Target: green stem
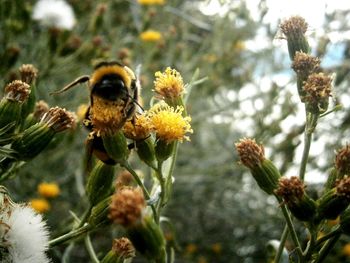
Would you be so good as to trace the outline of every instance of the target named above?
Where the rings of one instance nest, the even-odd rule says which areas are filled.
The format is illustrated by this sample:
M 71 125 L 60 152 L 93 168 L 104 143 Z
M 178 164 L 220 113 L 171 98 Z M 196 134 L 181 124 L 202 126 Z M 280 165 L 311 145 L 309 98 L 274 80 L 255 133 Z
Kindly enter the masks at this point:
M 280 260 L 284 249 L 284 245 L 287 239 L 289 233 L 288 228 L 288 226 L 286 225 L 283 230 L 282 235 L 280 239 L 280 243 L 277 251 L 275 256 L 274 263 L 279 263 Z
M 299 173 L 299 177 L 303 182 L 305 177 L 306 167 L 308 160 L 311 145 L 312 139 L 312 135 L 317 124 L 318 116 L 319 115 L 313 114 L 308 115 L 307 116 L 304 135 L 304 146 L 301 163 Z
M 85 245 L 91 259 L 92 263 L 100 263 L 99 259 L 98 259 L 93 247 L 89 234 L 88 233 L 85 237 L 84 242 L 85 240 Z
M 165 196 L 165 190 L 166 192 L 165 186 L 165 182 L 162 171 L 162 162 L 158 162 L 158 166 L 156 171 L 157 179 L 159 180 L 160 188 L 161 188 L 160 197 L 157 206 L 157 212 L 156 223 L 159 224 L 159 221 L 162 207 L 163 207 Z
M 317 238 L 317 231 L 314 227 L 310 227 L 309 229 L 310 235 L 310 239 L 305 250 L 304 251 L 304 257 L 307 261 L 308 260 L 311 258 L 312 254 L 315 250 L 315 246 Z
M 86 225 L 82 227 L 74 230 L 73 230 L 70 232 L 54 239 L 49 242 L 49 247 L 51 248 L 58 245 L 63 243 L 67 241 L 80 236 L 83 234 L 87 233 L 91 228 L 91 226 L 90 225 Z
M 90 204 L 88 209 L 85 212 L 77 228 L 79 229 L 80 228 L 85 224 L 91 213 L 91 211 L 93 207 L 91 204 Z
M 137 183 L 141 188 L 142 189 L 145 196 L 148 201 L 151 198 L 149 193 L 148 191 L 139 177 L 136 173 L 131 167 L 129 163 L 127 161 L 125 162 L 121 164 L 119 164 L 130 172 Z M 154 215 L 154 218 L 157 218 L 157 211 L 154 205 L 150 205 Z
M 139 177 L 134 170 L 133 170 L 128 162 L 124 162 L 126 163 L 122 163 L 121 166 L 128 170 L 132 175 L 136 182 L 141 188 L 142 189 L 145 196 L 147 200 L 150 199 L 150 195 L 148 191 Z
M 285 218 L 291 237 L 296 248 L 295 248 L 298 254 L 301 263 L 302 261 L 303 263 L 303 256 L 300 243 L 297 236 L 292 220 L 289 212 L 286 206 L 286 205 L 283 204 L 281 207 L 282 212 Z M 284 244 L 283 245 L 284 247 Z
M 321 249 L 319 253 L 319 254 L 318 258 L 313 262 L 315 263 L 320 263 L 324 261 L 327 256 L 338 240 L 340 238 L 341 234 L 342 233 L 338 232 L 337 235 L 333 236 L 332 238 L 327 241 Z

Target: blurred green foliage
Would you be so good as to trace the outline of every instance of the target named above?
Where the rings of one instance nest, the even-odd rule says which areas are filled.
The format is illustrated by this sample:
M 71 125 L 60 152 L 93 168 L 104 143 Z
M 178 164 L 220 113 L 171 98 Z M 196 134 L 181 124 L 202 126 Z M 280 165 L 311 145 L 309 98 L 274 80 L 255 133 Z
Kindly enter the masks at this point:
M 153 6 L 141 6 L 135 1 L 118 0 L 102 1 L 68 1 L 73 7 L 77 22 L 71 31 L 42 26 L 31 18 L 35 1 L 0 0 L 0 86 L 4 85 L 18 76 L 17 68 L 22 64 L 31 63 L 39 69 L 38 88 L 38 97 L 53 106 L 59 105 L 73 111 L 89 99 L 88 89 L 82 85 L 61 95 L 51 97 L 49 93 L 59 89 L 79 76 L 92 73 L 93 63 L 99 60 L 118 60 L 134 69 L 141 65 L 140 76 L 143 97 L 146 104 L 150 101 L 155 72 L 170 66 L 181 72 L 185 82 L 189 82 L 195 70 L 199 67 L 201 77 L 208 77 L 207 81 L 191 90 L 188 106 L 194 132 L 190 143 L 181 144 L 175 175 L 174 195 L 166 213 L 174 224 L 176 231 L 176 241 L 178 245 L 177 262 L 266 262 L 265 245 L 270 239 L 279 239 L 283 226 L 276 202 L 269 198 L 257 188 L 251 177 L 237 163 L 232 143 L 244 136 L 255 137 L 267 146 L 270 157 L 278 162 L 283 175 L 294 162 L 300 162 L 300 156 L 295 156 L 295 150 L 301 142 L 303 120 L 289 131 L 282 134 L 281 122 L 291 115 L 295 115 L 297 102 L 291 98 L 297 91 L 284 89 L 285 85 L 274 80 L 273 75 L 288 70 L 287 55 L 272 44 L 278 28 L 263 21 L 268 8 L 265 1 L 259 2 L 260 12 L 259 17 L 252 17 L 243 0 L 227 5 L 227 14 L 207 16 L 197 6 L 207 1 L 190 1 L 168 0 L 165 5 Z M 36 196 L 36 186 L 43 181 L 57 181 L 62 190 L 61 197 L 51 201 L 52 210 L 46 214 L 53 237 L 65 231 L 66 222 L 73 220 L 69 212 L 81 213 L 87 200 L 79 201 L 84 194 L 84 142 L 87 132 L 78 126 L 75 131 L 58 137 L 44 153 L 23 167 L 18 177 L 6 183 L 16 201 L 26 201 Z M 327 141 L 326 148 L 330 150 L 323 166 L 317 165 L 317 156 L 312 156 L 313 167 L 323 172 L 332 165 L 333 151 L 348 139 L 350 111 L 346 108 L 333 116 L 340 121 L 336 129 L 333 124 L 322 125 L 315 138 L 332 135 L 333 140 Z M 341 78 L 337 78 L 336 95 L 346 91 L 349 79 L 348 74 L 349 43 L 345 43 L 344 61 L 330 70 L 338 71 Z M 56 261 L 67 253 L 72 253 L 74 262 L 86 262 L 86 253 L 81 249 L 74 248 L 71 252 L 63 246 L 51 254 Z M 108 251 L 114 233 L 93 236 L 96 251 Z M 245 48 L 246 41 L 253 39 L 263 29 L 270 44 L 265 47 L 257 46 L 255 50 Z M 156 42 L 141 41 L 139 34 L 149 29 L 160 31 L 162 39 Z M 317 49 L 319 56 L 325 56 L 329 42 L 325 34 Z M 344 16 L 328 14 L 328 22 L 339 19 L 343 23 Z M 272 80 L 268 89 L 262 88 L 262 76 Z M 142 164 L 135 163 L 144 173 L 149 175 Z M 257 100 L 262 101 L 263 107 L 257 107 Z M 250 95 L 249 89 L 256 90 Z

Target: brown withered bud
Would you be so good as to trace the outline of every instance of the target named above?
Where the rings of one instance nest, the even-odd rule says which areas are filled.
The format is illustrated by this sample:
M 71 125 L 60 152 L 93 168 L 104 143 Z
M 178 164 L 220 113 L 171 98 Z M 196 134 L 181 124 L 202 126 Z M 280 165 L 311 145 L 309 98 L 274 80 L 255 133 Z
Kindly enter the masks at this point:
M 33 114 L 35 119 L 40 119 L 45 113 L 49 111 L 49 106 L 45 101 L 41 100 L 37 101 L 39 102 L 36 102 Z
M 118 256 L 124 259 L 135 257 L 135 249 L 133 245 L 129 239 L 125 237 L 121 237 L 123 238 L 115 239 L 113 240 L 112 249 Z
M 48 112 L 45 113 L 42 117 L 40 121 L 41 123 L 45 123 L 56 132 L 59 132 L 70 128 L 75 126 L 75 121 L 76 123 L 75 117 L 72 113 L 64 109 L 57 107 L 53 107 L 55 108 L 50 108 Z
M 309 106 L 310 110 L 317 113 L 326 111 L 328 107 L 328 102 L 332 92 L 332 88 L 331 81 L 332 83 L 332 78 L 323 73 L 314 73 L 309 76 L 304 84 L 303 88 L 305 92 L 304 100 Z
M 344 174 L 350 175 L 350 146 L 348 143 L 346 146 L 338 150 L 336 154 L 335 160 L 335 164 L 336 168 L 341 175 L 346 175 Z
M 280 27 L 282 31 L 287 38 L 298 38 L 306 33 L 307 29 L 308 29 L 308 25 L 304 18 L 303 18 L 299 16 L 294 16 L 286 20 L 280 24 Z
M 346 177 L 336 182 L 336 187 L 337 195 L 341 196 L 347 200 L 348 201 L 350 201 L 350 177 Z
M 140 221 L 142 217 L 142 212 L 146 206 L 145 200 L 142 191 L 138 188 L 129 188 L 125 187 L 116 192 L 112 197 L 112 201 L 110 207 L 109 217 L 114 223 L 119 224 L 125 227 L 130 227 L 134 225 Z
M 27 100 L 29 96 L 30 92 L 30 86 L 26 83 L 22 81 L 19 80 L 15 80 L 10 83 L 6 85 L 5 90 L 5 97 L 9 100 L 21 102 L 21 103 Z
M 291 67 L 296 73 L 302 77 L 306 78 L 312 73 L 314 73 L 318 71 L 320 66 L 320 60 L 316 57 L 314 57 L 303 52 L 301 52 L 297 51 L 295 55 L 294 60 Z
M 134 185 L 135 181 L 132 175 L 129 171 L 125 170 L 124 170 L 119 173 L 118 174 L 116 180 L 116 190 L 120 189 L 126 186 L 130 186 Z
M 264 149 L 263 145 L 260 145 L 256 143 L 255 139 L 245 138 L 239 140 L 239 142 L 235 144 L 236 149 L 240 158 L 241 163 L 251 169 L 261 164 L 265 159 Z
M 23 64 L 19 69 L 20 74 L 21 78 L 22 81 L 30 85 L 36 80 L 38 73 L 38 69 L 31 64 Z
M 277 190 L 276 188 L 275 194 L 283 198 L 284 202 L 287 204 L 293 204 L 297 202 L 297 200 L 298 200 L 302 199 L 303 195 L 304 195 L 306 186 L 304 184 L 298 177 L 294 176 L 293 176 L 289 178 L 283 177 L 279 180 L 279 184 Z

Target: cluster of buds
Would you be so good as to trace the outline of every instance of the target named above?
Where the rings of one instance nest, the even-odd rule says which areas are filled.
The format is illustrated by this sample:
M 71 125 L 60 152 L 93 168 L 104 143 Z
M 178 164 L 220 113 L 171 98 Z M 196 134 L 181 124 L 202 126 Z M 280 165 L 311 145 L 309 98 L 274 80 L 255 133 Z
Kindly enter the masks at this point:
M 297 75 L 297 85 L 299 96 L 302 102 L 306 104 L 307 111 L 317 115 L 327 111 L 329 101 L 332 91 L 331 83 L 333 79 L 329 76 L 320 72 L 320 61 L 319 59 L 308 54 L 310 50 L 306 36 L 305 36 L 308 26 L 304 19 L 298 16 L 295 16 L 283 22 L 280 26 L 282 32 L 285 36 L 287 40 L 289 53 L 292 62 L 292 67 Z
M 8 136 L 9 140 L 0 140 L 2 145 L 8 144 L 10 148 L 13 152 L 12 156 L 2 161 L 2 168 L 4 169 L 15 160 L 27 161 L 38 155 L 50 142 L 56 133 L 64 131 L 74 125 L 75 119 L 72 113 L 58 107 L 51 108 L 43 101 L 36 102 L 36 79 L 39 71 L 32 65 L 26 64 L 19 67 L 20 80 L 15 80 L 6 85 L 3 98 L 0 101 L 0 125 L 1 135 Z

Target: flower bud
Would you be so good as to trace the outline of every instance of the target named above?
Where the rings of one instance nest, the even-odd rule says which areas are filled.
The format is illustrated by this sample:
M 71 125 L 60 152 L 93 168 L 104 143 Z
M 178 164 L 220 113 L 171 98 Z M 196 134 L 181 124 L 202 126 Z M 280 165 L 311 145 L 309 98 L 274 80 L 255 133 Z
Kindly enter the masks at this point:
M 13 122 L 19 124 L 21 120 L 21 112 L 23 103 L 28 99 L 30 93 L 30 89 L 29 85 L 19 80 L 15 80 L 7 85 L 5 88 L 5 96 L 1 99 L 0 104 L 0 128 L 2 128 L 9 124 Z M 9 131 L 7 132 L 14 132 L 15 126 Z
M 331 168 L 333 169 L 330 169 L 328 177 L 326 182 L 324 186 L 324 192 L 326 192 L 330 190 L 336 186 L 337 179 L 341 179 L 342 178 L 338 178 L 338 172 L 335 168 Z
M 301 51 L 305 53 L 309 53 L 310 48 L 306 38 L 305 36 L 306 30 L 307 32 L 308 25 L 304 19 L 305 18 L 303 18 L 299 16 L 294 16 L 290 18 L 281 23 L 280 27 L 284 35 L 286 36 L 288 45 L 288 49 L 291 61 L 292 59 L 292 62 L 297 51 Z
M 346 209 L 341 215 L 340 218 L 340 228 L 344 234 L 349 235 L 350 235 L 350 209 Z
M 175 146 L 175 142 L 168 143 L 164 141 L 160 140 L 159 139 L 156 143 L 155 150 L 156 157 L 159 162 L 162 162 L 168 159 L 172 154 Z
M 329 97 L 331 97 L 332 87 L 331 83 L 332 81 L 331 77 L 328 76 L 323 73 L 312 73 L 307 79 L 303 87 L 305 95 L 303 99 L 306 104 L 306 110 L 315 114 L 319 114 L 323 113 L 327 110 L 329 102 Z
M 114 177 L 114 166 L 108 165 L 102 162 L 103 161 L 98 161 L 91 172 L 87 181 L 86 188 L 86 192 L 89 199 L 91 205 L 94 205 L 106 198 L 108 196 L 112 194 L 111 190 Z
M 316 205 L 315 201 L 310 198 L 305 192 L 305 185 L 299 178 L 294 176 L 295 177 L 288 178 L 284 177 L 280 178 L 279 182 L 279 186 L 275 192 L 276 195 L 282 197 L 283 201 L 284 201 L 291 212 L 296 218 L 302 221 L 311 221 L 315 215 L 316 211 Z
M 237 143 L 235 145 L 242 164 L 249 168 L 254 178 L 258 184 L 260 188 L 268 194 L 273 194 L 275 189 L 278 187 L 278 181 L 281 176 L 278 170 L 273 163 L 269 160 L 265 158 L 264 149 L 262 145 L 258 145 L 254 139 L 243 138 Z
M 294 58 L 292 65 L 293 70 L 296 72 L 297 76 L 297 85 L 299 96 L 302 102 L 306 101 L 305 100 L 305 92 L 303 88 L 304 83 L 307 79 L 310 74 L 315 73 L 319 70 L 320 62 L 320 60 L 305 53 L 297 51 Z
M 136 151 L 140 159 L 144 162 L 149 166 L 151 167 L 155 167 L 155 150 L 154 143 L 152 139 L 153 138 L 147 138 L 147 139 L 139 141 L 136 141 Z
M 336 187 L 330 190 L 323 195 L 318 201 L 318 214 L 319 220 L 326 219 L 336 219 L 340 214 L 342 212 L 347 208 L 350 203 L 350 177 L 346 177 L 336 182 Z
M 129 151 L 126 138 L 121 130 L 120 130 L 113 133 L 105 133 L 101 134 L 101 135 L 103 142 L 104 148 L 105 148 L 108 155 L 115 161 L 119 163 L 122 163 L 126 161 L 128 157 L 129 153 Z
M 128 228 L 127 229 L 127 235 L 132 242 L 138 252 L 139 252 L 143 255 L 149 259 L 153 259 L 157 262 L 165 262 L 165 241 L 163 233 L 159 225 L 156 224 L 153 218 L 149 215 L 144 216 L 142 220 L 136 224 Z
M 112 222 L 111 221 L 109 218 L 109 211 L 112 198 L 113 197 L 109 196 L 108 197 L 101 201 L 96 205 L 92 208 L 90 216 L 88 220 L 88 222 L 91 226 L 98 227 L 107 225 Z
M 40 121 L 40 120 L 45 113 L 49 111 L 49 107 L 47 103 L 45 101 L 41 100 L 35 103 L 34 111 L 27 116 L 24 122 L 23 128 L 25 129 L 35 124 Z
M 50 142 L 56 133 L 63 131 L 71 127 L 74 122 L 74 118 L 72 114 L 61 108 L 56 107 L 50 109 L 42 118 L 39 123 L 32 126 L 25 130 L 17 137 L 15 139 L 11 146 L 13 150 L 17 151 L 17 158 L 26 161 L 31 159 L 38 155 Z
M 124 259 L 125 260 L 135 257 L 135 249 L 131 242 L 128 238 L 123 237 L 118 239 L 114 239 L 113 242 L 112 248 L 102 260 L 101 263 L 124 263 Z
M 350 175 L 350 145 L 347 144 L 346 146 L 338 150 L 336 154 L 335 161 L 335 166 L 337 170 L 339 175 L 338 179 L 340 179 L 344 177 L 344 175 Z

